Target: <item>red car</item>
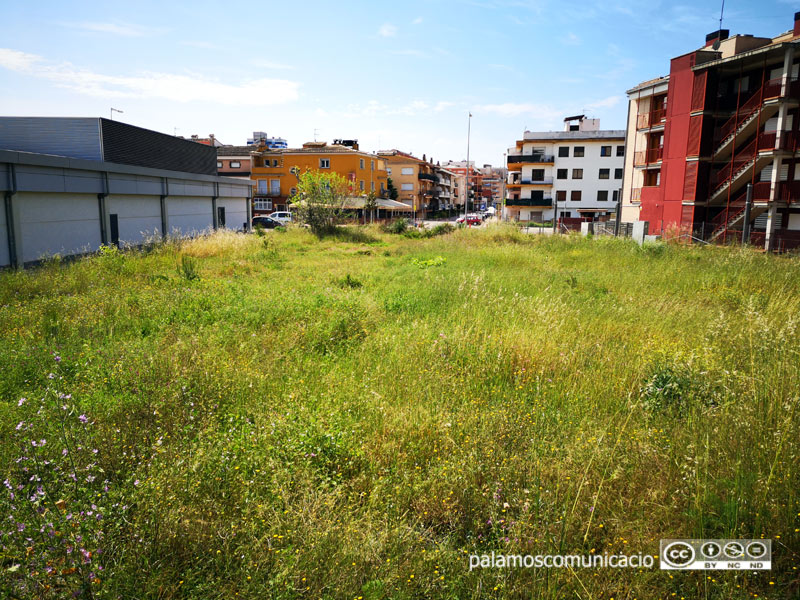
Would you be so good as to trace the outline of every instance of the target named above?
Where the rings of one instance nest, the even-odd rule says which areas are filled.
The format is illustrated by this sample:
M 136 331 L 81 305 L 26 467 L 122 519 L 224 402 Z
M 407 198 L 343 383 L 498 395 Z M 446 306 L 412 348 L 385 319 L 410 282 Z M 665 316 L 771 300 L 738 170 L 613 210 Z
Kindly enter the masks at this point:
M 466 221 L 467 225 L 480 225 L 482 221 L 481 216 L 473 214 L 468 214 L 466 217 Z M 457 220 L 457 223 L 465 223 L 465 218 L 460 216 Z

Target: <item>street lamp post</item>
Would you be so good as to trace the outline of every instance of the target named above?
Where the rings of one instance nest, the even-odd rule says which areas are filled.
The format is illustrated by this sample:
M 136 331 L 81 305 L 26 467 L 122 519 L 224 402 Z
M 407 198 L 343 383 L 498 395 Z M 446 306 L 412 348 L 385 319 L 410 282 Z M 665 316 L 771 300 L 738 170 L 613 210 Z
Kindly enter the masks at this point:
M 112 107 L 110 109 L 110 120 L 113 120 L 113 113 L 116 112 L 122 114 L 124 111 L 116 109 Z
M 467 218 L 468 210 L 469 192 L 470 188 L 469 186 L 470 164 L 469 158 L 470 154 L 470 145 L 471 125 L 471 121 L 472 115 L 469 111 L 468 124 L 468 135 L 467 148 L 466 171 L 465 207 L 464 220 L 464 225 L 467 226 L 468 225 Z

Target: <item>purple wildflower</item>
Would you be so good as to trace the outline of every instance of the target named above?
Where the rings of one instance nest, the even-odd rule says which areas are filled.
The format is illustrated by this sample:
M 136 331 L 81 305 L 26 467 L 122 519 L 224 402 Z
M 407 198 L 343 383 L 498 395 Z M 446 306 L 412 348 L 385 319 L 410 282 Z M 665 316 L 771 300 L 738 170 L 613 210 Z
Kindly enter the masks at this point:
M 86 424 L 88 421 L 88 419 L 85 414 L 81 414 L 78 418 L 81 422 L 81 423 Z

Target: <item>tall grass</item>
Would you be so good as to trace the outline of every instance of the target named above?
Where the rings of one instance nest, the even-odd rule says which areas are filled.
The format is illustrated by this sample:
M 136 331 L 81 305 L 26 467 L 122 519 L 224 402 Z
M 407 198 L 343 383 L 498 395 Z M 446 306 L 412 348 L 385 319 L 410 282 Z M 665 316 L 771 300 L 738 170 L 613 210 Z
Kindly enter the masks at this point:
M 800 278 L 797 261 L 735 249 L 638 246 L 619 240 L 528 236 L 512 228 L 461 230 L 428 239 L 410 239 L 371 227 L 320 240 L 299 229 L 257 237 L 222 232 L 189 242 L 170 242 L 147 253 L 110 251 L 71 263 L 0 275 L 0 429 L 4 492 L 0 493 L 1 586 L 11 597 L 186 598 L 717 598 L 790 597 L 797 594 L 800 542 L 800 432 L 798 427 Z M 657 553 L 660 537 L 762 537 L 773 538 L 774 564 L 771 573 L 673 573 L 652 570 L 468 569 L 470 553 Z

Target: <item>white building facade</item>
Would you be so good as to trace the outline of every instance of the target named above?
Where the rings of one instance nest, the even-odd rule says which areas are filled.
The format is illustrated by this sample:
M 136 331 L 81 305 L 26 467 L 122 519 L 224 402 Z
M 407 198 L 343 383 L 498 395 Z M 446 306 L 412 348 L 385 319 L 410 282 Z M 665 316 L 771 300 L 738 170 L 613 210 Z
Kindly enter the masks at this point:
M 566 118 L 564 130 L 557 132 L 525 132 L 522 140 L 517 141 L 515 147 L 508 150 L 507 167 L 506 199 L 503 214 L 504 220 L 542 222 L 565 218 L 603 219 L 614 215 L 622 184 L 625 150 L 625 130 L 599 130 L 599 119 L 587 119 L 582 115 Z

